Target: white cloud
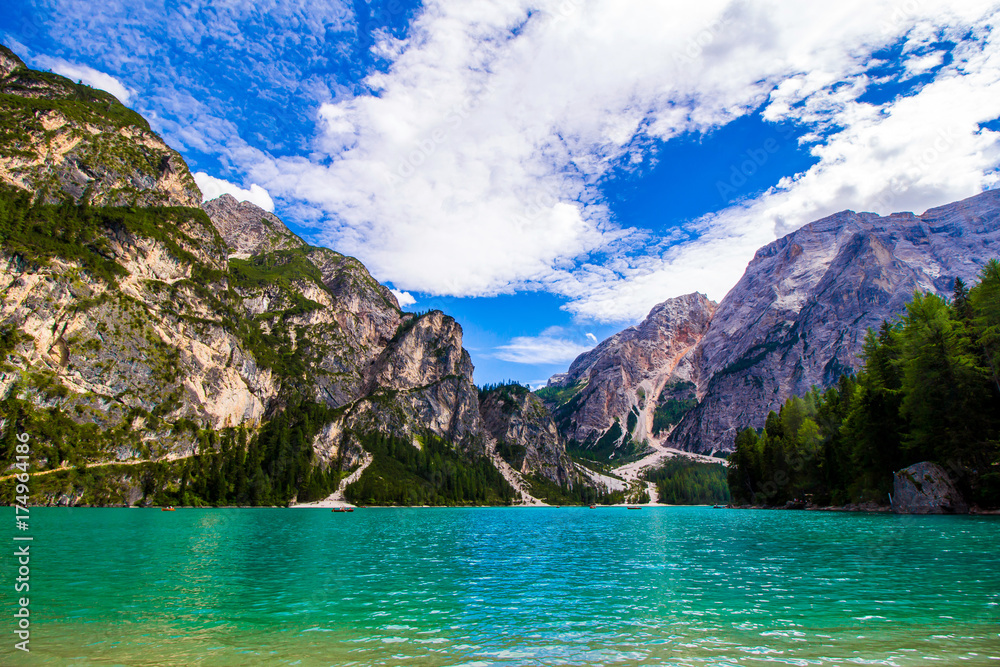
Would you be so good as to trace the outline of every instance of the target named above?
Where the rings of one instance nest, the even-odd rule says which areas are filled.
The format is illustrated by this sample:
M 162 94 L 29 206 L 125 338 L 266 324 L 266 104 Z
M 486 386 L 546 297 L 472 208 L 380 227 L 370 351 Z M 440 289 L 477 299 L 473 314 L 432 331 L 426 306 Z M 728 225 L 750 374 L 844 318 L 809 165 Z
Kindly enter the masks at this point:
M 595 334 L 589 332 L 585 334 L 588 339 L 592 341 L 595 345 L 599 342 Z
M 32 63 L 36 68 L 47 69 L 75 81 L 79 81 L 93 88 L 103 90 L 113 95 L 124 105 L 128 105 L 134 93 L 123 84 L 117 78 L 88 66 L 69 62 L 59 58 L 55 58 L 43 55 L 33 59 Z
M 363 259 L 378 277 L 410 290 L 462 296 L 497 294 L 523 288 L 544 289 L 570 298 L 567 308 L 585 320 L 637 320 L 665 297 L 700 290 L 719 300 L 736 280 L 757 247 L 812 219 L 841 208 L 919 208 L 970 195 L 989 185 L 998 159 L 992 138 L 974 123 L 1000 115 L 993 19 L 983 19 L 994 3 L 930 0 L 901 8 L 893 3 L 854 0 L 818 6 L 786 0 L 689 3 L 539 0 L 445 2 L 429 0 L 411 28 L 409 41 L 380 44 L 378 52 L 393 59 L 388 72 L 372 75 L 367 83 L 378 92 L 323 105 L 319 146 L 330 153 L 330 160 L 247 155 L 251 176 L 284 197 L 299 200 L 323 217 L 326 242 Z M 643 142 L 716 128 L 766 103 L 768 119 L 807 123 L 833 135 L 816 134 L 818 165 L 760 198 L 696 221 L 693 241 L 661 248 L 639 230 L 610 225 L 594 184 L 617 157 L 643 157 Z M 962 42 L 961 55 L 918 94 L 883 107 L 861 104 L 872 53 L 901 39 L 911 39 L 909 71 L 921 72 L 944 61 L 927 50 L 932 35 L 959 41 L 972 28 L 980 41 Z M 954 128 L 946 146 L 916 173 L 906 167 L 930 150 L 941 127 Z M 946 119 L 941 103 L 950 97 L 966 100 L 967 106 Z
M 546 364 L 567 363 L 572 361 L 581 354 L 593 348 L 593 345 L 582 345 L 568 339 L 555 337 L 544 334 L 536 337 L 515 337 L 508 344 L 497 347 L 493 356 L 504 361 L 522 364 Z
M 416 303 L 416 299 L 408 292 L 402 291 L 395 289 L 389 289 L 395 296 L 401 308 L 405 308 Z
M 57 42 L 78 44 L 122 72 L 131 62 L 145 105 L 165 112 L 150 119 L 170 142 L 218 156 L 223 165 L 259 184 L 242 193 L 282 196 L 286 214 L 322 226 L 325 243 L 362 259 L 379 279 L 409 291 L 468 296 L 538 288 L 569 298 L 567 309 L 586 321 L 636 321 L 667 297 L 699 290 L 719 300 L 738 278 L 757 247 L 817 217 L 845 208 L 876 211 L 917 210 L 968 196 L 996 183 L 997 134 L 979 130 L 978 123 L 1000 116 L 996 0 L 895 2 L 880 0 L 804 3 L 793 0 L 706 0 L 697 3 L 657 0 L 427 0 L 402 41 L 386 36 L 371 52 L 388 66 L 366 80 L 373 93 L 353 96 L 322 75 L 330 55 L 323 47 L 328 31 L 355 30 L 349 3 L 273 2 L 183 3 L 163 17 L 162 2 L 112 0 L 92 6 L 69 0 L 55 0 L 50 32 Z M 763 195 L 694 222 L 686 235 L 666 240 L 610 222 L 596 186 L 616 159 L 647 162 L 653 141 L 716 128 L 763 106 L 767 117 L 808 127 L 818 164 Z M 315 112 L 318 134 L 311 151 L 275 148 L 229 119 L 242 100 L 214 97 L 195 65 L 207 57 L 246 73 L 247 95 L 273 95 L 294 121 Z M 904 77 L 935 71 L 934 80 L 912 96 L 879 106 L 857 102 L 871 82 L 872 53 L 903 41 Z M 942 57 L 941 42 L 960 43 L 952 61 Z
M 586 319 L 638 318 L 658 295 L 690 292 L 694 286 L 718 301 L 741 276 L 746 264 L 758 247 L 807 223 L 845 209 L 872 211 L 885 215 L 897 211 L 923 211 L 1000 185 L 1000 133 L 980 129 L 980 123 L 1000 117 L 1000 46 L 991 35 L 987 42 L 961 44 L 955 56 L 956 64 L 912 96 L 879 107 L 852 99 L 815 101 L 814 96 L 827 97 L 822 89 L 805 98 L 807 114 L 825 115 L 842 128 L 812 150 L 821 160 L 806 172 L 787 179 L 758 198 L 701 219 L 697 224 L 699 239 L 671 248 L 660 257 L 646 257 L 632 262 L 620 276 L 609 277 L 594 268 L 565 274 L 561 291 L 575 298 L 569 308 Z M 765 115 L 777 119 L 795 116 L 776 94 Z
M 204 172 L 195 172 L 193 176 L 203 195 L 203 202 L 215 199 L 223 194 L 229 194 L 241 201 L 248 201 L 270 212 L 274 212 L 274 202 L 267 190 L 256 184 L 251 184 L 250 189 L 244 189 L 230 182 L 211 176 Z

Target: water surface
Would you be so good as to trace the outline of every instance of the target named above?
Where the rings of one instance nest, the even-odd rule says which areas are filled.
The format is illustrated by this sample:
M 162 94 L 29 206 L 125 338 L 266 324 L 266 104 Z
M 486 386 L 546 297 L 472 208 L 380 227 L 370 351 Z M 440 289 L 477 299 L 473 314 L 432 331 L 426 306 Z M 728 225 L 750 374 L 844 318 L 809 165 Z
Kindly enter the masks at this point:
M 1000 665 L 1000 517 L 918 517 L 829 513 L 748 511 L 677 507 L 628 511 L 623 508 L 361 509 L 351 514 L 317 510 L 193 510 L 44 508 L 32 509 L 32 655 L 15 655 L 9 638 L 0 649 L 1 664 L 241 665 L 812 665 L 817 664 Z M 9 592 L 15 575 L 11 558 L 2 560 L 2 587 Z M 2 618 L 11 619 L 14 596 L 5 593 Z M 13 621 L 0 621 L 0 636 L 12 637 Z

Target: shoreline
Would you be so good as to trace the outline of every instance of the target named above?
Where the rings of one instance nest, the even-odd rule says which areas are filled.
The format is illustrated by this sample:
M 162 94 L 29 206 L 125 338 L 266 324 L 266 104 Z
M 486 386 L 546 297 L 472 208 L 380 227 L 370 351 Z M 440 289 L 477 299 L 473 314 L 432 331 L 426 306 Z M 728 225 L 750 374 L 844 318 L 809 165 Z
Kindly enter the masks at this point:
M 492 508 L 511 509 L 540 509 L 591 508 L 587 505 L 514 504 L 510 505 L 354 505 L 348 503 L 332 503 L 328 501 L 320 501 L 314 503 L 287 505 L 266 505 L 250 506 L 236 505 L 214 506 L 207 505 L 199 506 L 190 506 L 176 505 L 170 506 L 177 510 L 184 509 L 218 510 L 223 509 L 331 509 L 340 508 L 363 509 L 488 509 Z M 29 507 L 38 508 L 50 507 L 57 508 L 124 509 L 163 509 L 169 506 L 151 505 L 82 505 L 33 505 Z M 658 504 L 621 504 L 597 505 L 592 509 L 631 508 L 647 508 L 718 507 L 709 504 L 680 505 Z M 8 507 L 13 507 L 13 505 L 2 505 Z M 721 509 L 726 506 L 717 506 Z
M 985 509 L 977 507 L 971 507 L 967 513 L 897 513 L 890 506 L 882 505 L 876 505 L 872 503 L 856 504 L 851 503 L 843 506 L 824 506 L 808 504 L 804 506 L 731 505 L 724 506 L 727 509 L 748 510 L 786 511 L 827 512 L 886 514 L 897 514 L 901 516 L 927 516 L 1000 515 L 1000 509 Z
M 190 506 L 174 505 L 175 509 L 219 510 L 224 509 L 318 509 L 322 510 L 345 509 L 487 509 L 493 508 L 508 509 L 535 509 L 592 508 L 588 505 L 557 505 L 529 503 L 506 505 L 355 505 L 342 501 L 323 500 L 311 503 L 287 505 L 260 505 Z M 607 505 L 596 505 L 591 509 L 624 509 L 633 508 L 642 509 L 699 507 L 738 510 L 786 511 L 880 514 L 898 514 L 902 516 L 921 516 L 925 514 L 907 514 L 893 512 L 890 506 L 870 504 L 850 504 L 842 506 L 825 506 L 809 504 L 803 506 L 729 505 L 696 504 L 686 505 L 675 505 L 658 503 L 638 504 L 620 503 Z M 82 505 L 30 505 L 36 508 L 52 507 L 65 508 L 114 509 L 140 509 L 161 510 L 167 506 L 153 505 Z M 1000 509 L 986 509 L 974 506 L 964 515 L 977 516 L 1000 516 Z M 928 513 L 927 516 L 960 516 L 963 514 L 939 513 Z M 2 505 L 10 508 L 15 505 Z

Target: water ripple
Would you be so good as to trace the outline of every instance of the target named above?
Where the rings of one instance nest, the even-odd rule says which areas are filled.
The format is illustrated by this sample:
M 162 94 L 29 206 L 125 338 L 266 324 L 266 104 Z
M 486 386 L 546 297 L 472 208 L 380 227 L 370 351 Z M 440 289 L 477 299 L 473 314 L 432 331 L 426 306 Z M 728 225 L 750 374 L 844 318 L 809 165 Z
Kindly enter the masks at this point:
M 607 509 L 367 509 L 343 516 L 321 511 L 253 510 L 108 510 L 71 508 L 32 510 L 39 539 L 33 549 L 33 658 L 41 664 L 216 665 L 240 664 L 353 665 L 853 665 L 996 664 L 1000 649 L 1000 524 L 997 517 L 925 517 L 663 508 L 636 513 Z

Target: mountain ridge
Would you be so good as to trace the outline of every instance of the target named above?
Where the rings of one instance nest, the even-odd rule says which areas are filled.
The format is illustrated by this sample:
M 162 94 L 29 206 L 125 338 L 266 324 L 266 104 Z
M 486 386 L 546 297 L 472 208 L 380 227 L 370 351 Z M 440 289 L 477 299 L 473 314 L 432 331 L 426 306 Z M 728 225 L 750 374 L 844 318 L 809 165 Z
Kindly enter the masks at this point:
M 368 493 L 382 494 L 377 475 L 415 465 L 444 467 L 405 473 L 411 496 L 441 502 L 463 502 L 462 497 L 492 502 L 534 501 L 520 476 L 501 461 L 492 475 L 478 462 L 498 460 L 496 440 L 484 426 L 470 357 L 462 346 L 462 327 L 445 313 L 404 314 L 390 290 L 376 281 L 359 260 L 303 242 L 275 215 L 227 195 L 204 203 L 184 161 L 150 130 L 147 122 L 110 96 L 51 74 L 30 70 L 6 49 L 0 51 L 0 99 L 7 129 L 0 137 L 0 339 L 0 397 L 5 437 L 18 428 L 48 440 L 33 453 L 35 468 L 48 471 L 37 500 L 44 503 L 229 502 L 260 504 L 312 498 L 337 490 L 340 477 L 378 452 L 359 480 Z M 555 467 L 525 470 L 562 481 L 575 476 L 562 450 L 554 452 Z M 433 444 L 435 456 L 415 459 L 399 443 L 418 451 Z M 101 464 L 100 474 L 80 472 L 88 464 Z M 397 489 L 378 502 L 396 502 Z M 561 448 L 558 440 L 541 445 Z
M 806 225 L 758 249 L 738 283 L 714 309 L 703 335 L 677 364 L 695 386 L 696 405 L 685 413 L 666 439 L 669 446 L 701 453 L 731 451 L 736 432 L 744 426 L 762 427 L 765 416 L 792 395 L 800 395 L 814 386 L 832 386 L 843 373 L 854 373 L 866 331 L 900 314 L 916 290 L 949 295 L 957 277 L 970 282 L 988 258 L 1000 254 L 1000 191 L 987 191 L 966 199 L 930 209 L 923 214 L 897 213 L 886 216 L 845 210 Z M 622 334 L 616 334 L 572 362 L 571 369 L 587 365 L 599 351 L 616 345 Z M 550 387 L 565 388 L 578 376 L 571 371 L 550 379 Z M 577 414 L 563 415 L 567 435 L 573 435 Z M 620 405 L 613 416 L 624 425 L 629 412 Z M 606 391 L 628 391 L 629 383 L 624 382 Z M 549 401 L 552 409 L 565 411 L 565 406 Z M 627 359 L 616 362 L 621 369 L 631 363 Z M 676 402 L 668 412 L 677 413 L 676 398 L 666 398 Z

